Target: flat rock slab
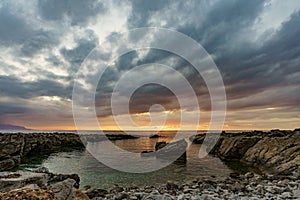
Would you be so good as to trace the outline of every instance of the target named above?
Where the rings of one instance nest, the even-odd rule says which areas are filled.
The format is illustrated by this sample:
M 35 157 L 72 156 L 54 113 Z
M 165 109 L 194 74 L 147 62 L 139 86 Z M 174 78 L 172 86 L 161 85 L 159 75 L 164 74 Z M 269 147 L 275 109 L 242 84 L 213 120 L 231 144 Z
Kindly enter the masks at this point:
M 42 173 L 22 172 L 0 172 L 0 191 L 2 192 L 24 187 L 29 184 L 44 185 L 45 185 L 47 181 L 48 175 L 43 173 Z

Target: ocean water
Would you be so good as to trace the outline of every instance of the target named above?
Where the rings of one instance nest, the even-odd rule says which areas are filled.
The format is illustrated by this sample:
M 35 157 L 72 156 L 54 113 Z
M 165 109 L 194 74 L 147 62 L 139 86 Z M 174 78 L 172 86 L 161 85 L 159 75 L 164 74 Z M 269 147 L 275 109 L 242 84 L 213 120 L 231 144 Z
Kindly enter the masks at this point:
M 111 168 L 103 164 L 96 159 L 86 150 L 77 150 L 66 152 L 61 152 L 53 153 L 46 157 L 41 158 L 38 162 L 22 165 L 20 169 L 43 166 L 48 168 L 51 172 L 56 173 L 70 174 L 74 173 L 79 175 L 81 179 L 81 187 L 88 185 L 100 188 L 106 188 L 115 184 L 124 185 L 135 185 L 139 186 L 146 185 L 154 185 L 164 183 L 169 180 L 173 181 L 182 182 L 203 177 L 226 177 L 233 171 L 219 159 L 217 157 L 209 156 L 200 159 L 198 156 L 200 145 L 195 144 L 191 144 L 187 151 L 187 162 L 184 164 L 172 164 L 159 170 L 147 173 L 126 173 Z M 175 132 L 160 132 L 159 134 L 163 136 L 159 138 L 148 138 L 149 135 L 153 134 L 153 132 L 145 132 L 141 133 L 133 132 L 132 135 L 144 136 L 137 139 L 119 140 L 114 141 L 115 145 L 125 150 L 137 153 L 147 150 L 154 150 L 156 142 L 161 141 L 171 142 Z M 96 142 L 92 145 L 103 145 L 105 141 L 101 141 L 100 142 Z M 149 164 L 145 160 L 145 163 L 141 163 L 141 166 Z M 109 156 L 109 152 L 104 156 Z M 112 132 L 116 134 L 120 132 Z M 121 166 L 124 163 L 120 163 Z

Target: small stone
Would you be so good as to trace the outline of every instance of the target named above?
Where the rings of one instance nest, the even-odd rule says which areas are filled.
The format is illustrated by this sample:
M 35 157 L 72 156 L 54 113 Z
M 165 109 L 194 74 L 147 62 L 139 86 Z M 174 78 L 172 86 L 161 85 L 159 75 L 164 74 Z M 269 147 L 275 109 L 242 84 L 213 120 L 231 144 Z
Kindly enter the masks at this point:
M 240 178 L 240 174 L 233 172 L 235 173 L 230 173 L 230 175 L 229 175 L 231 178 L 238 179 Z
M 244 176 L 249 179 L 254 177 L 254 174 L 251 172 L 247 172 Z
M 166 188 L 169 190 L 174 189 L 178 189 L 178 185 L 170 181 L 168 181 L 166 185 Z
M 118 193 L 115 197 L 116 200 L 120 200 L 127 199 L 129 195 L 127 193 L 123 192 L 122 193 Z
M 292 196 L 290 192 L 283 192 L 281 195 L 281 197 L 287 199 L 285 198 L 290 198 Z

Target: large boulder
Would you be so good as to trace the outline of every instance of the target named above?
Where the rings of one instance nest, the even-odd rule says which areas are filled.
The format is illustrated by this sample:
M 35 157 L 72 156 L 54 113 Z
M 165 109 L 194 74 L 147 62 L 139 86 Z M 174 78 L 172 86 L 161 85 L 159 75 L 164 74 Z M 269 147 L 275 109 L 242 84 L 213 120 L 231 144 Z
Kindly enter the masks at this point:
M 52 191 L 56 194 L 55 195 L 56 200 L 74 200 L 75 198 L 75 194 L 73 188 L 73 187 L 76 182 L 75 180 L 71 179 L 67 179 L 65 180 L 54 184 L 49 187 L 51 191 Z

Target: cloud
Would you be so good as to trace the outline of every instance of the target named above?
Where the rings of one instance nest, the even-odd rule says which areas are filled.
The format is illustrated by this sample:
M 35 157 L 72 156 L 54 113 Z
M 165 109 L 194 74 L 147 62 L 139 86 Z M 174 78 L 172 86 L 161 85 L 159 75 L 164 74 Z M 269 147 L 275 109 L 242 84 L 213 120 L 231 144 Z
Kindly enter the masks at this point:
M 84 26 L 90 18 L 101 13 L 104 13 L 106 10 L 102 2 L 90 0 L 85 1 L 77 0 L 41 0 L 39 1 L 38 2 L 38 7 L 41 15 L 44 19 L 49 20 L 64 20 L 64 17 L 68 17 L 71 22 L 71 25 L 77 25 Z
M 0 31 L 0 45 L 10 45 L 19 44 L 25 41 L 28 36 L 32 34 L 32 30 L 30 26 L 19 16 L 10 9 L 6 4 L 2 2 L 2 4 L 0 4 L 0 22 L 1 26 Z
M 76 38 L 75 41 L 76 46 L 72 49 L 68 49 L 64 47 L 60 50 L 61 55 L 65 58 L 65 60 L 69 62 L 71 66 L 69 69 L 69 73 L 73 73 L 77 71 L 80 65 L 88 55 L 98 44 L 98 38 L 95 36 L 93 31 L 89 30 L 86 31 L 87 37 L 84 37 Z
M 285 7 L 278 0 L 266 1 L 255 0 L 243 2 L 237 0 L 219 1 L 221 0 L 205 1 L 188 0 L 184 1 L 142 1 L 136 0 L 123 2 L 115 1 L 110 2 L 70 0 L 42 0 L 35 2 L 22 4 L 6 1 L 0 2 L 0 68 L 1 113 L 6 114 L 1 116 L 2 120 L 8 119 L 12 120 L 11 114 L 21 121 L 26 121 L 25 114 L 21 117 L 22 113 L 39 113 L 35 119 L 41 118 L 43 109 L 36 106 L 39 101 L 54 108 L 51 117 L 54 123 L 54 117 L 61 118 L 66 117 L 70 121 L 70 103 L 65 103 L 71 99 L 73 80 L 75 74 L 86 57 L 94 48 L 110 36 L 132 28 L 151 26 L 170 28 L 186 34 L 201 44 L 213 57 L 224 79 L 228 100 L 228 107 L 233 124 L 237 126 L 239 117 L 246 121 L 253 117 L 262 121 L 262 117 L 256 115 L 251 111 L 259 109 L 262 116 L 264 112 L 269 116 L 278 114 L 283 119 L 287 119 L 289 115 L 293 116 L 293 120 L 298 117 L 299 97 L 298 93 L 300 70 L 299 66 L 300 58 L 300 25 L 300 4 L 292 2 L 287 2 Z M 152 50 L 136 50 L 120 57 L 107 69 L 98 85 L 96 97 L 96 104 L 99 116 L 104 117 L 111 115 L 110 100 L 114 86 L 123 74 L 137 65 L 148 64 L 153 62 L 171 66 L 185 77 L 195 90 L 202 111 L 206 112 L 210 111 L 210 100 L 207 88 L 202 78 L 188 62 L 181 58 L 168 52 L 150 49 Z M 167 110 L 177 110 L 179 106 L 174 94 L 165 88 L 155 85 L 148 85 L 140 88 L 136 91 L 131 99 L 130 109 L 132 113 L 145 113 L 153 103 L 163 104 Z M 158 69 L 155 75 L 168 81 L 177 81 L 169 74 L 165 74 Z M 138 78 L 145 78 L 151 74 L 143 73 Z M 266 108 L 275 108 L 272 113 Z M 64 116 L 61 110 L 64 110 L 68 117 Z M 114 48 L 120 47 L 116 41 Z M 120 48 L 124 48 L 127 44 L 122 44 Z M 143 35 L 138 42 L 142 42 Z M 246 109 L 250 114 L 246 116 Z M 91 73 L 90 80 L 94 78 Z M 131 82 L 125 83 L 129 86 Z M 184 95 L 184 90 L 180 88 Z
M 28 38 L 22 45 L 21 50 L 21 54 L 24 56 L 31 57 L 35 54 L 39 52 L 44 49 L 48 49 L 58 44 L 59 40 L 58 41 L 58 37 L 55 33 L 47 31 L 39 30 L 41 31 L 38 31 L 33 35 Z
M 24 82 L 19 80 L 18 78 L 10 76 L 0 76 L 0 90 L 2 95 L 6 97 L 16 97 L 20 98 L 29 99 L 36 97 L 43 96 L 58 96 L 64 98 L 71 98 L 71 96 L 72 88 L 68 86 L 65 86 L 59 83 L 54 80 L 40 80 L 32 82 Z

